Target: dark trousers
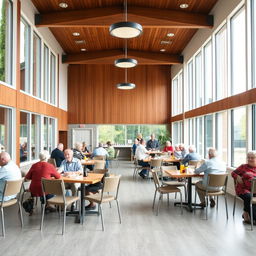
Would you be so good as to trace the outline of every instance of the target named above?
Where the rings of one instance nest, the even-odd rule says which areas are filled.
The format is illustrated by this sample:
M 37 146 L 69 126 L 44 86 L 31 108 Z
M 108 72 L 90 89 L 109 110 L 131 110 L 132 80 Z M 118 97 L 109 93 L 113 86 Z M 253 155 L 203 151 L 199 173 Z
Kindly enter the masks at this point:
M 150 167 L 150 164 L 147 162 L 142 161 L 144 160 L 138 160 L 138 164 L 143 167 Z M 147 169 L 143 169 L 140 173 L 144 175 L 147 175 Z
M 249 213 L 250 216 L 250 206 L 251 194 L 249 193 L 245 193 L 247 194 L 242 194 L 238 196 L 242 199 L 243 199 L 244 203 L 244 211 Z M 256 220 L 256 205 L 253 205 L 253 220 Z

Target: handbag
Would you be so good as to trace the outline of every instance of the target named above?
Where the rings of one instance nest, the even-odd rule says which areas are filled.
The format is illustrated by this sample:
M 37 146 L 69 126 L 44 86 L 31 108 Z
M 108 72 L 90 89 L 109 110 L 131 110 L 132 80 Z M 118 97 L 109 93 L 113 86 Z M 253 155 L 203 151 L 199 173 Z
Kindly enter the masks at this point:
M 34 204 L 34 199 L 35 198 L 31 197 L 27 199 L 22 203 L 22 205 L 25 211 L 26 212 L 31 214 L 33 212 Z

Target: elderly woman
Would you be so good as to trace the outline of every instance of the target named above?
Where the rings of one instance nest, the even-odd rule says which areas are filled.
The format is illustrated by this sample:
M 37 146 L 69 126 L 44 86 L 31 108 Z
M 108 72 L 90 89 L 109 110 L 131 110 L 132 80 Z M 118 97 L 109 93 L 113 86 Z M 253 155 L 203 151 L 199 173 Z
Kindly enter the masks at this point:
M 76 142 L 74 146 L 73 153 L 73 157 L 78 159 L 80 160 L 84 159 L 84 156 L 82 150 L 82 143 L 78 142 Z
M 31 180 L 31 183 L 29 189 L 30 192 L 33 197 L 40 197 L 40 198 L 43 203 L 43 196 L 41 183 L 41 179 L 44 178 L 49 179 L 52 177 L 58 179 L 60 178 L 60 174 L 58 173 L 53 165 L 47 162 L 47 161 L 49 157 L 49 152 L 47 151 L 42 151 L 39 155 L 39 157 L 40 161 L 32 165 L 28 173 L 26 174 L 25 179 L 27 180 Z M 47 204 L 46 209 L 46 210 L 53 211 L 51 210 L 55 210 Z M 47 196 L 46 194 L 46 199 L 49 199 L 53 196 L 49 194 Z
M 250 202 L 251 196 L 250 192 L 251 186 L 251 180 L 256 177 L 256 151 L 249 151 L 247 155 L 247 164 L 243 164 L 236 169 L 236 170 L 231 173 L 232 176 L 236 182 L 236 193 L 239 197 L 243 199 L 244 203 L 244 212 L 242 216 L 243 217 L 245 222 L 250 222 Z M 256 218 L 256 205 L 253 205 L 253 219 L 255 222 Z
M 170 141 L 166 141 L 166 144 L 163 150 L 163 152 L 169 152 L 173 153 L 174 150 Z

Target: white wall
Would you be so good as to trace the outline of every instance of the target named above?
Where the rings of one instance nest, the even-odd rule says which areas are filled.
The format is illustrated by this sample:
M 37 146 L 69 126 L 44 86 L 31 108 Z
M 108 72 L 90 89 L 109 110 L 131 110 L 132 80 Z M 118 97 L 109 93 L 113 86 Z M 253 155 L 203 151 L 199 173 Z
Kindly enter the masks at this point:
M 199 29 L 185 48 L 182 53 L 182 54 L 184 58 L 184 65 L 190 59 L 203 44 L 221 24 L 227 17 L 236 7 L 239 3 L 243 2 L 243 0 L 219 0 L 211 11 L 210 14 L 214 16 L 214 27 L 211 29 Z M 174 78 L 181 69 L 182 69 L 183 65 L 174 65 L 171 70 L 172 78 Z
M 30 0 L 21 0 L 21 13 L 34 28 L 38 33 L 41 37 L 46 43 L 54 53 L 59 55 L 59 108 L 60 108 L 67 111 L 67 71 L 68 65 L 66 64 L 62 64 L 61 57 L 64 52 L 63 50 L 51 32 L 48 28 L 36 28 L 34 25 L 34 15 L 38 12 Z

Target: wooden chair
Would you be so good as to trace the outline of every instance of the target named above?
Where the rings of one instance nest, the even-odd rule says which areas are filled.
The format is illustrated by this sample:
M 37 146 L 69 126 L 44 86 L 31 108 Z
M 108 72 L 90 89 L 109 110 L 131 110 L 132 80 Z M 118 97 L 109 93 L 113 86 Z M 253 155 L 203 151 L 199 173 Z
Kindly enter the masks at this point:
M 158 205 L 156 213 L 157 216 L 159 212 L 159 210 L 160 204 L 162 200 L 163 195 L 166 194 L 167 194 L 168 198 L 168 206 L 169 204 L 169 194 L 172 193 L 180 193 L 180 200 L 181 214 L 183 213 L 182 204 L 182 195 L 180 189 L 175 186 L 165 185 L 160 185 L 160 183 L 158 175 L 156 171 L 155 170 L 151 170 L 155 186 L 155 190 L 153 202 L 152 208 L 154 211 L 155 205 L 155 201 L 157 192 L 160 194 L 159 197 Z
M 106 161 L 104 160 L 95 160 L 94 168 L 92 169 L 105 169 Z
M 254 178 L 251 182 L 251 193 L 250 208 L 250 212 L 251 226 L 251 230 L 253 230 L 253 205 L 256 204 L 256 178 Z
M 21 204 L 20 197 L 21 199 L 21 194 L 23 179 L 18 179 L 20 180 L 15 180 L 5 181 L 4 184 L 3 192 L 2 197 L 0 203 L 1 214 L 2 230 L 2 234 L 5 238 L 5 231 L 4 212 L 4 208 L 11 206 L 17 203 L 18 203 L 20 216 L 21 226 L 22 228 L 23 226 L 23 220 Z M 16 197 L 7 201 L 4 201 L 4 197 L 9 196 L 13 196 L 11 195 L 16 195 Z
M 99 156 L 94 156 L 93 159 L 96 160 L 106 160 L 106 156 L 104 155 L 97 155 Z
M 226 216 L 228 220 L 228 212 L 227 203 L 226 192 L 227 186 L 228 174 L 226 173 L 223 174 L 208 174 L 207 183 L 207 185 L 204 191 L 205 193 L 205 202 L 207 202 L 206 205 L 206 219 L 208 219 L 208 200 L 207 200 L 209 196 L 213 196 L 216 197 L 217 195 L 217 210 L 218 208 L 218 197 L 220 196 L 224 196 L 225 200 L 226 212 Z M 213 187 L 216 187 L 216 190 L 214 191 L 213 192 Z M 198 187 L 195 189 L 200 190 Z M 221 186 L 221 190 L 217 190 L 220 188 Z M 208 188 L 211 187 L 211 189 Z
M 55 167 L 57 167 L 56 162 L 57 161 L 53 158 L 49 158 L 47 162 L 51 164 Z
M 66 207 L 79 200 L 80 198 L 76 196 L 65 196 L 65 188 L 63 180 L 59 179 L 53 180 L 55 179 L 48 179 L 42 178 L 42 186 L 43 192 L 44 202 L 42 205 L 41 225 L 40 228 L 41 232 L 43 229 L 44 219 L 46 200 L 46 194 L 51 194 L 55 196 L 51 198 L 46 201 L 50 204 L 61 206 L 64 208 L 63 215 L 62 235 L 64 235 L 65 230 L 66 212 Z
M 104 203 L 109 203 L 112 201 L 116 201 L 119 218 L 120 223 L 121 225 L 121 216 L 118 201 L 118 192 L 119 188 L 120 180 L 121 175 L 116 176 L 106 177 L 104 180 L 104 182 L 102 190 L 100 193 L 91 195 L 85 196 L 85 200 L 86 200 L 97 203 L 99 206 L 99 212 L 101 216 L 102 227 L 102 231 L 104 231 L 104 224 L 102 206 L 100 206 Z

